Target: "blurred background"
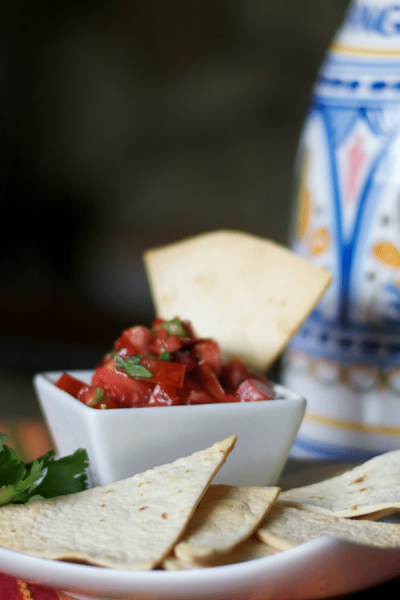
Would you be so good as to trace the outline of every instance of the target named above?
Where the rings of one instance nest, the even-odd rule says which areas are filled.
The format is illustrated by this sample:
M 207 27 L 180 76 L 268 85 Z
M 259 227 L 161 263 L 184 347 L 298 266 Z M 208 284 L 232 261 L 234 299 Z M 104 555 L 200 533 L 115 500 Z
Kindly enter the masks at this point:
M 36 371 L 93 367 L 122 329 L 138 323 L 151 323 L 153 309 L 141 258 L 144 249 L 216 228 L 235 228 L 286 243 L 292 197 L 292 173 L 297 143 L 313 82 L 328 45 L 345 12 L 349 0 L 138 0 L 37 1 L 7 0 L 0 7 L 1 142 L 2 234 L 0 240 L 0 406 L 9 413 L 37 414 L 31 379 Z

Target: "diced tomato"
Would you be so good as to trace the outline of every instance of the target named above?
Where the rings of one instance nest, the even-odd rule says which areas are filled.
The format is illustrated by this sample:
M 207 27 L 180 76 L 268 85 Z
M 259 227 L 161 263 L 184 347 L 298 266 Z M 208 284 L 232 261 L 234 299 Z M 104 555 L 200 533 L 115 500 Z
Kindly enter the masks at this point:
M 146 326 L 135 326 L 124 331 L 114 344 L 114 348 L 117 350 L 125 349 L 130 354 L 150 354 L 155 338 L 154 334 Z
M 191 390 L 186 400 L 186 404 L 190 405 L 199 404 L 208 404 L 215 403 L 216 399 L 205 391 L 203 390 Z
M 183 348 L 174 353 L 173 357 L 173 361 L 176 363 L 181 364 L 185 366 L 186 372 L 192 371 L 197 365 L 197 361 L 194 353 L 193 348 Z
M 82 387 L 78 395 L 78 400 L 92 408 L 101 409 L 116 408 L 117 404 L 111 397 L 109 393 L 94 385 Z
M 260 381 L 256 379 L 247 379 L 246 381 L 242 382 L 235 392 L 235 396 L 242 402 L 252 402 L 257 401 L 270 400 L 274 398 L 274 393 L 273 389 L 270 385 Z
M 150 358 L 141 358 L 141 364 L 143 365 L 152 373 L 156 382 L 168 386 L 183 387 L 186 369 L 184 365 L 172 362 Z
M 152 348 L 154 353 L 155 353 L 159 356 L 164 352 L 174 352 L 193 343 L 193 342 L 197 340 L 191 325 L 188 321 L 183 321 L 178 318 L 173 319 L 169 321 L 161 318 L 157 318 L 153 321 L 152 328 L 156 338 Z M 183 330 L 184 334 L 179 332 Z
M 156 355 L 161 356 L 162 353 L 166 352 L 171 353 L 181 349 L 183 345 L 182 338 L 178 336 L 174 335 L 170 335 L 166 330 L 161 328 L 157 333 L 155 340 L 152 346 L 152 350 Z
M 183 403 L 180 397 L 177 393 L 175 387 L 160 384 L 156 384 L 147 405 L 150 407 L 153 406 L 166 406 L 179 405 Z
M 210 339 L 201 339 L 194 344 L 193 349 L 195 355 L 198 362 L 204 362 L 209 364 L 218 377 L 220 376 L 222 363 L 221 358 L 221 354 L 219 346 L 214 340 Z
M 63 373 L 60 377 L 55 384 L 56 387 L 65 391 L 76 398 L 77 398 L 79 393 L 81 389 L 87 385 L 83 382 L 74 377 L 67 373 Z
M 217 402 L 216 398 L 209 393 L 201 384 L 198 377 L 197 378 L 194 371 L 186 375 L 185 380 L 184 387 L 176 390 L 179 395 L 181 399 L 182 404 L 206 404 L 213 403 Z
M 222 402 L 227 403 L 235 403 L 240 402 L 240 399 L 234 395 L 232 394 L 226 394 Z
M 98 368 L 92 378 L 92 384 L 100 388 L 109 393 L 112 399 L 121 407 L 130 407 L 146 405 L 153 391 L 155 383 L 145 382 L 131 377 L 127 374 L 121 371 L 116 369 L 115 360 L 113 359 Z
M 230 360 L 223 365 L 221 369 L 220 379 L 222 384 L 225 389 L 234 390 L 244 381 L 252 377 L 252 374 L 242 360 L 236 358 Z
M 165 321 L 165 319 L 160 317 L 156 317 L 153 321 L 151 327 L 151 328 L 154 333 L 156 333 L 161 329 L 162 329 L 163 324 Z
M 194 372 L 199 381 L 203 388 L 217 400 L 222 401 L 226 394 L 217 376 L 211 367 L 207 362 L 200 362 Z

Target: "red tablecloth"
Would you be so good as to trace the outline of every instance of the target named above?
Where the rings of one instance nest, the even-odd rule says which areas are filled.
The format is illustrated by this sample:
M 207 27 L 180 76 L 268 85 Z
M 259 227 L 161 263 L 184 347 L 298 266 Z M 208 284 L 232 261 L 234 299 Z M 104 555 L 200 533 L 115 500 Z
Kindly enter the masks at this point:
M 0 600 L 73 600 L 71 597 L 63 593 L 39 585 L 29 584 L 19 579 L 0 573 Z

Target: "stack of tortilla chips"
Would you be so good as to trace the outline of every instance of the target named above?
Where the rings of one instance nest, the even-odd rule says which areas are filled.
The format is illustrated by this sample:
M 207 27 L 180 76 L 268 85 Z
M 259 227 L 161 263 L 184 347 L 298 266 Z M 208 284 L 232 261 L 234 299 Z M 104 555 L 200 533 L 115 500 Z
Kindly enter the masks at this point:
M 246 561 L 282 551 L 322 535 L 329 535 L 357 543 L 386 548 L 400 547 L 400 524 L 375 521 L 400 509 L 400 451 L 389 452 L 329 480 L 284 492 L 278 487 L 240 487 L 212 484 L 212 480 L 235 445 L 236 437 L 232 436 L 190 456 L 181 458 L 170 464 L 159 466 L 125 480 L 66 496 L 20 505 L 7 505 L 0 508 L 0 546 L 39 557 L 78 562 L 118 569 L 145 570 L 160 568 L 171 570 L 212 567 Z

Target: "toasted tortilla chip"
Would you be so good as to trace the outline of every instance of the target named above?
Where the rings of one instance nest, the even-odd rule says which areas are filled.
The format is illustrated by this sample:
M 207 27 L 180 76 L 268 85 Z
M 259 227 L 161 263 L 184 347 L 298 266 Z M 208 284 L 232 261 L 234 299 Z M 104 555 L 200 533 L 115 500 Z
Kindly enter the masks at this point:
M 257 536 L 264 542 L 282 550 L 285 550 L 320 536 L 328 535 L 359 544 L 387 548 L 400 547 L 400 525 L 396 524 L 363 520 L 355 520 L 327 515 L 287 506 L 281 505 L 277 503 L 257 530 Z
M 184 561 L 203 561 L 220 554 L 228 552 L 234 547 L 251 535 L 276 501 L 280 491 L 279 487 L 238 487 L 226 485 L 211 485 L 196 509 L 185 531 L 181 540 L 175 547 L 174 552 L 176 557 Z
M 359 520 L 366 520 L 377 521 L 385 518 L 398 512 L 398 509 L 392 508 L 387 508 L 389 509 L 384 509 L 364 514 L 361 514 L 352 518 Z
M 79 561 L 110 568 L 143 570 L 155 568 L 169 552 L 182 533 L 197 505 L 215 474 L 223 464 L 236 441 L 235 435 L 209 448 L 169 464 L 153 468 L 125 480 L 70 495 L 22 505 L 7 505 L 0 508 L 0 545 L 13 550 L 44 558 Z
M 328 286 L 332 276 L 326 271 L 313 265 L 281 245 L 246 233 L 222 230 L 200 235 L 169 245 L 149 250 L 143 256 L 157 315 L 169 319 L 177 316 L 191 321 L 198 335 L 216 339 L 220 345 L 224 358 L 239 357 L 254 371 L 264 372 L 281 352 L 315 306 Z
M 280 503 L 342 517 L 358 517 L 370 515 L 371 519 L 380 518 L 400 510 L 400 450 L 395 450 L 375 457 L 358 466 L 332 478 L 306 486 L 292 489 L 281 493 L 279 499 Z
M 188 560 L 182 560 L 178 558 L 172 553 L 163 561 L 162 566 L 165 570 L 179 570 L 196 569 L 234 564 L 268 556 L 281 551 L 267 544 L 253 536 L 251 536 L 233 548 L 230 552 L 212 557 L 206 560 L 199 562 L 194 559 L 192 561 Z

